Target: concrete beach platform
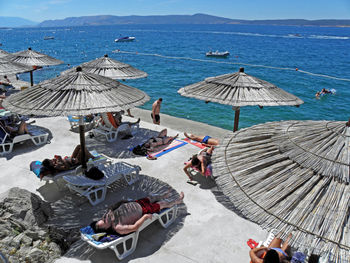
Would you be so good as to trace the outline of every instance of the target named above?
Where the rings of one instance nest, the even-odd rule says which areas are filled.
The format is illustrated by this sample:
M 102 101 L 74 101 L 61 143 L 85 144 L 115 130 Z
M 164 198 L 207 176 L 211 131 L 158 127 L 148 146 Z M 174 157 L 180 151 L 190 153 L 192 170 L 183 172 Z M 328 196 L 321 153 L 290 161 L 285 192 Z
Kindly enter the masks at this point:
M 246 242 L 251 238 L 258 242 L 266 239 L 267 232 L 255 224 L 245 219 L 233 208 L 231 203 L 221 192 L 212 179 L 196 176 L 197 185 L 187 184 L 187 177 L 183 171 L 184 163 L 200 149 L 190 144 L 183 146 L 163 155 L 156 160 L 149 160 L 144 157 L 133 155 L 128 148 L 138 145 L 164 128 L 168 128 L 168 135 L 173 136 L 179 133 L 179 139 L 184 138 L 183 132 L 205 135 L 220 138 L 230 131 L 185 119 L 176 118 L 161 113 L 161 126 L 151 123 L 150 110 L 130 109 L 135 118 L 123 116 L 123 121 L 133 121 L 140 117 L 140 129 L 134 137 L 126 140 L 119 139 L 115 142 L 109 143 L 102 138 L 90 138 L 86 136 L 87 149 L 91 150 L 95 149 L 116 161 L 120 160 L 141 166 L 140 181 L 130 186 L 120 183 L 112 186 L 107 192 L 106 200 L 93 208 L 86 199 L 70 193 L 64 183 L 60 182 L 59 186 L 39 180 L 28 168 L 31 161 L 52 158 L 55 154 L 64 156 L 71 154 L 74 148 L 79 142 L 79 134 L 70 130 L 70 126 L 66 117 L 44 118 L 36 118 L 35 125 L 43 127 L 50 133 L 51 143 L 41 146 L 34 146 L 31 142 L 15 145 L 12 153 L 0 159 L 0 193 L 4 192 L 13 187 L 18 187 L 26 189 L 39 195 L 51 203 L 56 213 L 55 219 L 50 222 L 69 228 L 73 226 L 83 226 L 102 215 L 104 211 L 110 204 L 115 203 L 121 199 L 143 197 L 149 193 L 161 193 L 170 187 L 174 189 L 172 193 L 175 198 L 182 190 L 185 194 L 184 202 L 180 207 L 176 221 L 165 230 L 156 222 L 140 232 L 136 251 L 121 262 L 166 262 L 170 263 L 175 262 L 189 263 L 196 262 L 249 262 L 249 248 Z M 99 250 L 94 249 L 83 242 L 77 240 L 66 254 L 54 262 L 108 262 L 119 262 L 111 249 Z

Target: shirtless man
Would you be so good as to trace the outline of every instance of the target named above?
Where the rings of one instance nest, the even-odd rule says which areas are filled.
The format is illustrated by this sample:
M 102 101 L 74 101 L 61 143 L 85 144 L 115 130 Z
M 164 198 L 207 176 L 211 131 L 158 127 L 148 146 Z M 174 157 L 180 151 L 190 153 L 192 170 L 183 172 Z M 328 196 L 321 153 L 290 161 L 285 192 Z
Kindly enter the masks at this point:
M 160 98 L 154 102 L 152 106 L 152 111 L 151 116 L 154 124 L 158 124 L 159 126 L 160 122 L 160 116 L 159 116 L 161 104 L 162 102 L 162 98 Z
M 134 201 L 123 201 L 119 202 L 108 209 L 104 216 L 99 220 L 94 222 L 90 225 L 94 230 L 96 232 L 116 232 L 123 235 L 128 234 L 135 231 L 141 227 L 145 220 L 151 219 L 153 213 L 159 213 L 159 211 L 165 208 L 169 208 L 182 202 L 185 194 L 181 192 L 179 197 L 174 201 L 170 201 L 166 200 L 170 195 L 170 188 L 167 193 L 164 195 L 157 196 L 155 195 Z

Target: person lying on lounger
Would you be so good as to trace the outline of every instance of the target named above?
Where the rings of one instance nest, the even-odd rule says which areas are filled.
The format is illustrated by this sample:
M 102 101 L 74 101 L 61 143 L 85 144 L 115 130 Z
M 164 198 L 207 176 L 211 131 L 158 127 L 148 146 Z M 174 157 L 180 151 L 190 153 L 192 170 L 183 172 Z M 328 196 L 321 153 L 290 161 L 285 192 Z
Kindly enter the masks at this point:
M 0 125 L 6 132 L 10 134 L 11 137 L 14 137 L 18 135 L 29 134 L 30 134 L 28 130 L 26 122 L 22 120 L 19 124 L 7 125 L 4 121 L 0 120 Z
M 44 159 L 42 163 L 43 167 L 44 167 L 52 173 L 54 173 L 60 171 L 64 171 L 72 169 L 77 166 L 81 164 L 81 153 L 82 155 L 81 146 L 77 145 L 74 150 L 71 156 L 67 156 L 63 158 L 61 156 L 57 155 L 52 159 Z M 94 157 L 85 147 L 85 158 L 87 162 L 90 158 L 94 158 Z
M 197 170 L 200 174 L 204 176 L 211 175 L 211 158 L 214 147 L 212 145 L 210 148 L 206 148 L 201 151 L 197 156 L 197 154 L 193 155 L 190 161 L 185 165 L 183 169 L 185 173 L 188 177 L 189 179 L 188 183 L 193 183 L 193 179 L 188 170 L 191 167 Z
M 281 262 L 286 259 L 287 260 L 289 260 L 289 257 L 286 251 L 289 245 L 288 243 L 292 236 L 290 233 L 284 243 L 281 238 L 280 237 L 280 232 L 271 242 L 269 246 L 270 247 L 257 247 L 251 250 L 250 251 L 249 253 L 251 260 L 252 263 L 277 263 Z
M 125 235 L 133 232 L 139 229 L 146 219 L 151 219 L 153 213 L 158 213 L 165 208 L 169 208 L 181 203 L 184 197 L 184 193 L 181 191 L 179 198 L 171 202 L 164 200 L 170 196 L 170 189 L 165 195 L 149 196 L 145 198 L 134 201 L 121 201 L 109 208 L 101 219 L 90 224 L 90 225 L 96 233 L 101 232 L 106 232 L 111 233 L 115 232 L 118 234 Z
M 214 146 L 219 145 L 219 140 L 211 137 L 209 136 L 200 136 L 192 134 L 188 135 L 185 131 L 184 133 L 185 137 L 187 137 L 189 139 L 200 142 L 204 145 L 207 146 Z

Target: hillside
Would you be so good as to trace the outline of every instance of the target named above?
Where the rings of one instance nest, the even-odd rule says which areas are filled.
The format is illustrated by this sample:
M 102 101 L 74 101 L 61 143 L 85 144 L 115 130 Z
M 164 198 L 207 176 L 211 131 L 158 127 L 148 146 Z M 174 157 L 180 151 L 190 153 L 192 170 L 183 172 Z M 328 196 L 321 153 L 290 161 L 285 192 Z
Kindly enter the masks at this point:
M 0 16 L 0 27 L 21 27 L 30 26 L 34 26 L 38 24 L 37 22 L 32 21 L 18 17 L 8 17 Z

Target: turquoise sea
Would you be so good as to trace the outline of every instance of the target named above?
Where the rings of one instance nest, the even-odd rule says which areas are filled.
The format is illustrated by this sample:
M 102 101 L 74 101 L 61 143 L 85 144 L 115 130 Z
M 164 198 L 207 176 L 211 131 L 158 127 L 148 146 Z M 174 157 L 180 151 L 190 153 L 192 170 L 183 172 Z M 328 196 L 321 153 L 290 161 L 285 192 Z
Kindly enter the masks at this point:
M 294 107 L 245 107 L 241 108 L 240 128 L 264 122 L 295 119 L 302 120 L 348 120 L 350 116 L 350 81 L 339 80 L 306 74 L 297 71 L 248 66 L 242 64 L 256 64 L 275 67 L 298 69 L 314 73 L 350 79 L 350 28 L 232 25 L 120 25 L 116 26 L 102 26 L 51 28 L 32 28 L 0 29 L 0 48 L 10 52 L 16 52 L 31 47 L 37 51 L 45 53 L 64 61 L 63 65 L 48 67 L 34 73 L 35 83 L 54 77 L 67 68 L 67 64 L 76 65 L 102 56 L 107 53 L 111 57 L 147 72 L 150 76 L 146 79 L 126 80 L 125 84 L 141 89 L 151 96 L 151 100 L 141 108 L 151 109 L 152 102 L 160 96 L 164 99 L 161 112 L 174 116 L 191 119 L 227 129 L 232 129 L 233 125 L 234 112 L 230 106 L 212 103 L 206 104 L 202 101 L 180 96 L 176 91 L 182 87 L 203 80 L 204 78 L 238 71 L 240 66 L 245 66 L 245 72 L 270 82 L 302 99 L 305 103 L 298 108 Z M 158 56 L 140 55 L 140 53 L 155 54 L 176 57 L 186 57 L 213 61 L 238 63 L 234 64 L 215 63 L 163 58 Z M 204 53 L 210 50 L 230 51 L 231 55 L 228 59 L 206 58 Z M 314 94 L 323 88 L 336 89 L 336 95 L 328 95 L 316 100 Z M 128 35 L 136 37 L 136 41 L 125 43 L 114 43 L 115 38 Z M 112 50 L 117 50 L 134 52 L 134 54 L 112 53 Z M 29 74 L 21 74 L 20 79 L 29 80 Z M 44 36 L 54 36 L 55 40 L 44 40 Z

